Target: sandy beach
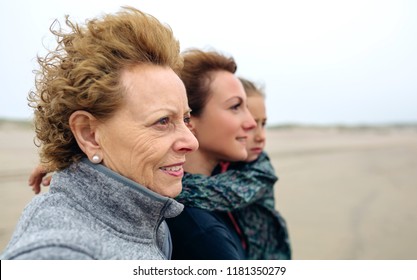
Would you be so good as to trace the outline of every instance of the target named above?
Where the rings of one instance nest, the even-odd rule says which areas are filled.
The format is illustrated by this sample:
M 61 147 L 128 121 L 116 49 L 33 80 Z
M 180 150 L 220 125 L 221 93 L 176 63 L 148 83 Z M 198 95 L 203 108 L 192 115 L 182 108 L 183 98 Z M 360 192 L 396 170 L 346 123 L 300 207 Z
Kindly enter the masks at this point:
M 276 207 L 287 220 L 292 244 L 294 259 L 322 260 L 345 259 L 417 259 L 417 127 L 352 128 L 306 127 L 287 127 L 267 130 L 267 149 L 280 181 L 275 185 Z M 22 210 L 34 195 L 27 185 L 28 175 L 37 162 L 37 149 L 33 142 L 34 133 L 29 125 L 4 122 L 0 123 L 0 250 L 4 249 L 12 233 Z

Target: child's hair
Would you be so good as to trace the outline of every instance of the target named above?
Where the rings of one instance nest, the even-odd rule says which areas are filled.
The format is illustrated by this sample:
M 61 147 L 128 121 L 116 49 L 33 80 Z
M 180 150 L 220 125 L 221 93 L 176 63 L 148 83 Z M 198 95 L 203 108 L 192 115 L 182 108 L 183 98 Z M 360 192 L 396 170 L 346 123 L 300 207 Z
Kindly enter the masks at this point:
M 265 98 L 264 87 L 260 85 L 258 85 L 253 82 L 241 77 L 239 77 L 239 79 L 241 82 L 244 88 L 245 92 L 248 97 L 253 96 L 261 96 Z

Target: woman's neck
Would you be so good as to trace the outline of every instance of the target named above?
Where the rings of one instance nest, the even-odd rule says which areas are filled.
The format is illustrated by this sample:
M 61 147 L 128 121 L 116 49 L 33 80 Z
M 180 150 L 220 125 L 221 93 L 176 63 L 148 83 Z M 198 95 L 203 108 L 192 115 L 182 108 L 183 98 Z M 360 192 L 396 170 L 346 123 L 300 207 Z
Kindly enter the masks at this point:
M 186 161 L 184 167 L 185 171 L 192 174 L 201 174 L 209 176 L 211 175 L 214 169 L 219 162 L 206 154 L 202 151 L 198 150 L 194 152 L 186 155 Z

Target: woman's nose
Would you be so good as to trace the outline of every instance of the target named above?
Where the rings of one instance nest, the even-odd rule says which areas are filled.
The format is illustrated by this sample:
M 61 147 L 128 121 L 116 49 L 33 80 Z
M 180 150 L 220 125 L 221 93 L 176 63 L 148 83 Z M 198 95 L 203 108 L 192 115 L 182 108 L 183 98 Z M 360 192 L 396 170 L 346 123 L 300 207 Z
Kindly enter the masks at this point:
M 245 120 L 243 124 L 245 130 L 250 130 L 256 128 L 257 124 L 252 115 L 247 108 L 246 111 Z
M 197 150 L 199 146 L 199 145 L 198 141 L 194 135 L 187 126 L 184 125 L 180 132 L 180 138 L 178 142 L 177 140 L 177 145 L 176 149 L 180 151 L 188 152 L 192 152 Z

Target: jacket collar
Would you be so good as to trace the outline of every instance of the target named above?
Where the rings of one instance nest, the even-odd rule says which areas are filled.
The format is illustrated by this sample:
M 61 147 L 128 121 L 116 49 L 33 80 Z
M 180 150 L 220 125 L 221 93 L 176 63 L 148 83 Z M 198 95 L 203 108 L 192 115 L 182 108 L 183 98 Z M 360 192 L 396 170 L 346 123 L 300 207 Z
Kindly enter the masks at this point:
M 153 236 L 163 219 L 174 217 L 180 214 L 183 209 L 183 205 L 171 198 L 162 196 L 127 178 L 120 175 L 100 164 L 94 164 L 84 158 L 79 163 L 75 163 L 68 168 L 55 174 L 52 181 L 50 192 L 63 192 L 77 202 L 82 209 L 80 210 L 87 212 L 110 227 L 122 233 L 135 236 L 140 232 L 140 237 L 145 237 L 145 235 Z

